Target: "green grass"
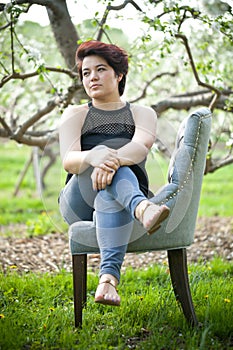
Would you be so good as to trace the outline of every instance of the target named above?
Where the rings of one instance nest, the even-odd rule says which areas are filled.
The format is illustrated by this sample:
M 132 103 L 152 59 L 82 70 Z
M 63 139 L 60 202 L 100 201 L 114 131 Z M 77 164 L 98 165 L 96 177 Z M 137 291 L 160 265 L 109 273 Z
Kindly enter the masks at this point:
M 198 215 L 202 217 L 206 216 L 209 217 L 213 216 L 232 217 L 233 215 L 233 207 L 231 203 L 231 199 L 233 195 L 233 183 L 232 179 L 233 173 L 233 164 L 232 164 L 217 170 L 215 173 L 210 173 L 204 176 L 203 181 Z M 152 190 L 155 192 L 162 186 L 166 183 L 167 179 L 168 161 L 165 159 L 156 155 L 154 159 L 151 154 L 148 159 L 148 163 L 147 167 L 149 175 L 150 182 Z
M 202 263 L 190 265 L 190 283 L 195 307 L 198 319 L 201 324 L 199 328 L 189 328 L 179 307 L 175 300 L 171 286 L 170 279 L 166 266 L 158 265 L 151 267 L 147 270 L 136 270 L 128 269 L 122 278 L 119 290 L 122 300 L 122 305 L 118 308 L 111 307 L 95 304 L 93 300 L 94 293 L 97 283 L 97 276 L 88 273 L 88 298 L 87 307 L 84 311 L 83 329 L 79 330 L 74 328 L 72 285 L 72 278 L 70 273 L 62 271 L 56 274 L 18 274 L 12 266 L 6 274 L 1 273 L 0 286 L 0 335 L 0 350 L 38 349 L 91 349 L 95 350 L 102 349 L 201 349 L 233 349 L 233 291 L 232 286 L 233 262 L 227 263 L 217 258 L 206 264 Z
M 233 216 L 233 207 L 231 201 L 233 194 L 233 164 L 232 164 L 224 168 L 219 169 L 214 173 L 210 173 L 205 176 L 204 177 L 202 188 L 202 192 L 200 201 L 199 214 L 201 216 L 212 216 L 216 215 L 221 216 Z
M 32 165 L 30 165 L 21 185 L 17 196 L 13 196 L 21 172 L 25 164 L 30 157 L 30 149 L 25 146 L 19 146 L 14 142 L 8 142 L 0 145 L 0 161 L 1 165 L 0 170 L 0 224 L 4 235 L 15 235 L 22 234 L 21 230 L 13 229 L 13 225 L 22 224 L 26 226 L 25 235 L 28 236 L 51 233 L 57 231 L 63 232 L 67 229 L 67 225 L 63 221 L 59 212 L 57 199 L 59 192 L 63 185 L 65 180 L 65 175 L 58 160 L 56 166 L 53 166 L 47 175 L 46 180 L 46 188 L 41 195 L 37 193 L 36 184 Z M 42 157 L 40 164 L 40 169 L 46 160 Z

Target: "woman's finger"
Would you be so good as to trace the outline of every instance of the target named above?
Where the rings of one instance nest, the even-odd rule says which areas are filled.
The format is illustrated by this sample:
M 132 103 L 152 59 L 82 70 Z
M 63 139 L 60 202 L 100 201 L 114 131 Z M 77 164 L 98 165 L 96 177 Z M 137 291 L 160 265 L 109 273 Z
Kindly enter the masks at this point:
M 107 178 L 107 185 L 111 185 L 113 178 L 115 174 L 115 171 L 114 171 L 110 173 L 108 173 Z
M 108 179 L 108 175 L 111 175 L 113 171 L 109 172 L 107 172 L 103 170 L 100 168 L 95 168 L 93 171 L 91 176 L 93 189 L 96 190 L 100 190 L 105 189 L 109 182 L 111 178 L 110 176 Z
M 97 168 L 94 168 L 94 169 L 91 175 L 92 184 L 93 190 L 98 190 L 97 175 Z
M 104 172 L 106 173 L 102 174 L 101 178 L 98 184 L 102 190 L 106 188 L 107 184 L 107 179 L 108 173 Z
M 116 171 L 120 166 L 119 160 L 118 159 L 114 159 L 114 160 L 104 162 L 105 165 L 111 168 Z

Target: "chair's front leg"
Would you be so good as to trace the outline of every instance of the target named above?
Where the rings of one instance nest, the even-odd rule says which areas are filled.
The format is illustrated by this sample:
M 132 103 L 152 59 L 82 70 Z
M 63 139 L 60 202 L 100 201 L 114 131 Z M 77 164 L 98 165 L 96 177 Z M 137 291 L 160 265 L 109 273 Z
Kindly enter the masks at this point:
M 72 255 L 73 275 L 73 280 L 74 302 L 74 307 L 75 323 L 75 327 L 81 327 L 82 325 L 82 309 L 86 302 L 87 286 L 87 255 L 85 254 L 81 254 L 79 255 Z
M 199 325 L 198 324 L 193 304 L 189 283 L 187 264 L 187 257 L 186 248 L 181 248 L 183 249 L 168 250 L 168 259 L 170 272 L 173 288 L 176 298 L 181 304 L 184 314 L 188 322 L 193 326 Z

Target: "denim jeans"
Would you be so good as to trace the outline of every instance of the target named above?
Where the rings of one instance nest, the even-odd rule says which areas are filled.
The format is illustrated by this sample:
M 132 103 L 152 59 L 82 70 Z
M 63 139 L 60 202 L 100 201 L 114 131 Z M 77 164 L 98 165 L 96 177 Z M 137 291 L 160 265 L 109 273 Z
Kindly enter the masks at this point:
M 114 176 L 112 183 L 103 190 L 95 192 L 92 188 L 91 176 L 92 168 L 87 169 L 85 172 L 79 175 L 73 175 L 68 183 L 61 192 L 59 199 L 59 204 L 61 213 L 65 221 L 70 225 L 76 221 L 85 220 L 90 221 L 93 217 L 93 212 L 95 209 L 96 219 L 96 234 L 101 256 L 100 275 L 109 273 L 114 276 L 119 280 L 120 278 L 120 271 L 124 258 L 127 247 L 132 231 L 135 218 L 134 212 L 137 205 L 143 200 L 147 199 L 140 189 L 137 178 L 130 168 L 126 166 L 120 167 Z

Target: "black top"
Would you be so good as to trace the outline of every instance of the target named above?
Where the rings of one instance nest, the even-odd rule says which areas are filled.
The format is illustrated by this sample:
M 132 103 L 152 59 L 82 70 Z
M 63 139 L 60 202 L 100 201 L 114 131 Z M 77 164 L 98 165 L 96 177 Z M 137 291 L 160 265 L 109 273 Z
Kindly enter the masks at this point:
M 117 149 L 129 143 L 133 136 L 135 131 L 135 124 L 128 101 L 124 107 L 116 110 L 102 110 L 95 107 L 89 102 L 89 109 L 84 122 L 81 132 L 81 151 L 89 150 L 98 145 L 105 145 L 113 149 Z M 136 165 L 129 166 L 138 179 L 140 188 L 145 195 L 148 196 L 148 179 L 145 167 L 146 158 L 142 162 Z M 66 183 L 68 182 L 72 175 L 73 174 L 68 174 Z

